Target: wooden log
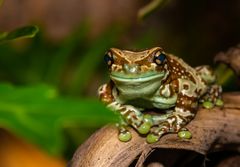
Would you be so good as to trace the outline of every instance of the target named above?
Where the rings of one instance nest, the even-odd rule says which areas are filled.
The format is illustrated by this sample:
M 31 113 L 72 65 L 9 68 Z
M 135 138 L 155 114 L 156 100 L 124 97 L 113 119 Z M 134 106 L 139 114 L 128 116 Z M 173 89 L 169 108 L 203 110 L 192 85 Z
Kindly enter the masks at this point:
M 224 102 L 225 104 L 223 108 L 216 107 L 211 110 L 200 108 L 194 120 L 189 123 L 186 127 L 192 132 L 192 139 L 189 140 L 177 138 L 177 134 L 167 134 L 162 137 L 159 142 L 152 144 L 145 143 L 146 138 L 140 135 L 133 130 L 131 130 L 133 135 L 132 140 L 126 143 L 118 141 L 118 131 L 116 127 L 112 125 L 108 125 L 99 130 L 95 133 L 84 143 L 76 151 L 69 165 L 73 167 L 127 167 L 137 158 L 136 166 L 141 167 L 149 154 L 155 149 L 161 148 L 190 150 L 204 155 L 215 150 L 218 150 L 229 144 L 236 144 L 233 149 L 239 152 L 240 148 L 240 95 L 239 91 L 234 93 L 227 93 L 223 95 Z

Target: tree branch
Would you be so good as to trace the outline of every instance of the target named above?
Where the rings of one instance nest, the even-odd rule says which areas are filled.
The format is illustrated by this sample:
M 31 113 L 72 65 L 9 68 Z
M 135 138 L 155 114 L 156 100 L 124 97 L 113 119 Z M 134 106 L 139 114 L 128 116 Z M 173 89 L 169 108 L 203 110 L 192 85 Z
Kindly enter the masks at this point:
M 105 126 L 94 134 L 83 144 L 78 148 L 73 157 L 70 166 L 75 167 L 100 167 L 98 166 L 110 167 L 114 166 L 123 167 L 129 166 L 137 157 L 138 159 L 137 166 L 141 166 L 151 152 L 155 149 L 159 148 L 178 149 L 191 150 L 204 155 L 220 148 L 228 144 L 236 144 L 239 146 L 234 148 L 239 151 L 240 143 L 240 92 L 228 93 L 223 96 L 225 104 L 223 108 L 214 108 L 210 110 L 200 108 L 194 120 L 189 123 L 187 127 L 191 132 L 193 136 L 190 140 L 179 139 L 176 134 L 168 134 L 162 137 L 159 142 L 152 144 L 147 144 L 144 137 L 139 136 L 134 130 L 131 130 L 133 135 L 132 140 L 126 143 L 120 142 L 118 139 L 118 131 L 116 127 L 111 125 Z

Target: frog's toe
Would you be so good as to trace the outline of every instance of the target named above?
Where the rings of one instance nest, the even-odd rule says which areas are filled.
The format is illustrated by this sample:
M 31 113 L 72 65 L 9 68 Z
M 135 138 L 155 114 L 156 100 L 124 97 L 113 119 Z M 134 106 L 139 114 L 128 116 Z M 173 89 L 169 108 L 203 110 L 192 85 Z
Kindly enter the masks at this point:
M 223 100 L 219 99 L 217 99 L 215 103 L 216 106 L 221 107 L 225 104 L 224 103 Z
M 159 139 L 161 137 L 152 133 L 151 133 L 149 134 L 148 134 L 146 139 L 147 143 L 151 144 L 154 143 L 156 143 Z
M 145 123 L 141 124 L 139 128 L 137 129 L 140 134 L 145 134 L 149 133 L 149 132 L 151 128 L 151 125 L 147 122 L 143 122 Z
M 153 119 L 152 115 L 148 114 L 145 114 L 144 117 L 144 121 L 150 125 L 151 126 L 153 126 Z
M 131 132 L 127 131 L 123 131 L 125 132 L 120 132 L 118 137 L 120 141 L 125 142 L 127 142 L 131 140 L 132 136 Z
M 184 139 L 191 139 L 192 138 L 192 134 L 191 133 L 188 129 L 184 128 L 182 128 L 178 133 L 178 137 Z
M 204 101 L 202 105 L 203 105 L 204 108 L 209 109 L 213 108 L 214 106 L 214 104 L 212 102 L 208 101 Z

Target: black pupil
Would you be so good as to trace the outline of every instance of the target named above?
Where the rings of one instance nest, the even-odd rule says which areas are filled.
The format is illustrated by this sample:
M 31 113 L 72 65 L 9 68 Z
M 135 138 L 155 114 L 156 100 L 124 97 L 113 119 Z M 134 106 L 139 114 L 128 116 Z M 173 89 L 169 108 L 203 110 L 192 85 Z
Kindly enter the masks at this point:
M 155 56 L 155 61 L 158 60 L 161 62 L 159 63 L 163 63 L 164 59 L 165 61 L 166 55 L 162 53 L 158 56 L 156 58 Z M 158 62 L 157 64 L 159 64 Z
M 165 54 L 161 53 L 158 57 L 158 58 L 162 63 L 164 61 L 166 57 Z
M 109 65 L 109 61 L 112 65 L 113 62 L 113 59 L 108 55 L 110 54 L 106 54 L 104 57 L 104 61 L 107 62 L 105 63 Z

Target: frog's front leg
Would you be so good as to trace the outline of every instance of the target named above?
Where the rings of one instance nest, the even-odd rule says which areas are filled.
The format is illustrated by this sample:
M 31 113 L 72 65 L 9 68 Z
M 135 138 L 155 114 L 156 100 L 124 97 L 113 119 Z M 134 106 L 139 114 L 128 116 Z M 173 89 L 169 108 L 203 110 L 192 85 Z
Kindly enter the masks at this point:
M 133 106 L 129 105 L 122 104 L 116 101 L 114 101 L 108 105 L 108 108 L 119 113 L 124 121 L 129 125 L 130 125 L 136 129 L 140 134 L 146 134 L 149 132 L 152 125 L 152 122 L 151 118 L 147 117 L 146 117 L 141 113 L 140 109 L 137 108 Z
M 128 124 L 134 127 L 139 133 L 144 134 L 148 133 L 150 131 L 151 125 L 150 121 L 151 122 L 149 118 L 144 118 L 144 116 L 140 111 L 140 110 L 130 105 L 121 104 L 114 98 L 112 90 L 113 90 L 113 84 L 111 81 L 109 84 L 105 84 L 99 88 L 99 94 L 101 101 L 105 103 L 109 109 L 120 114 L 121 118 L 121 120 L 119 124 L 118 123 L 119 133 L 119 139 L 122 141 L 127 141 L 131 139 L 131 135 L 127 128 Z
M 99 96 L 101 101 L 106 105 L 108 105 L 112 104 L 115 100 L 113 94 L 112 95 L 113 83 L 111 82 L 107 83 L 109 84 L 105 84 L 100 87 L 98 91 Z M 119 123 L 118 122 L 117 126 L 119 130 L 119 140 L 124 141 L 129 141 L 131 138 L 132 137 L 130 132 L 129 132 L 127 128 L 127 124 L 122 118 Z
M 176 102 L 175 107 L 171 114 L 169 114 L 166 120 L 160 123 L 157 127 L 152 127 L 151 132 L 147 137 L 147 142 L 149 143 L 153 143 L 158 141 L 162 135 L 166 134 L 167 133 L 176 133 L 178 132 L 187 124 L 194 118 L 197 109 L 198 101 L 197 103 L 198 98 L 196 92 L 196 87 L 193 82 L 184 80 L 178 80 L 174 82 L 177 83 L 177 88 L 176 92 L 178 93 L 177 101 Z

